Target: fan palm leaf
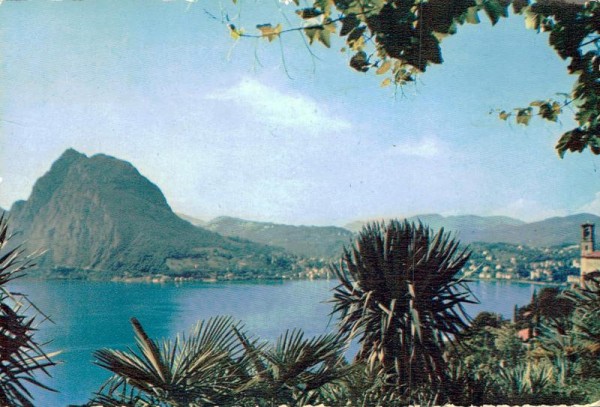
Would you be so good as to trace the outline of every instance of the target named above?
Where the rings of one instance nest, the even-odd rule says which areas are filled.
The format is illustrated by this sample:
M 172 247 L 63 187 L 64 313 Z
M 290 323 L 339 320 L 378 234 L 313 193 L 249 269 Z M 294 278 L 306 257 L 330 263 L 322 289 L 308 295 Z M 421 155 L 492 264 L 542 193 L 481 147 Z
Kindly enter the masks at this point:
M 304 333 L 299 330 L 288 330 L 278 338 L 274 344 L 260 343 L 256 341 L 251 341 L 242 334 L 238 334 L 239 338 L 246 350 L 246 355 L 249 359 L 251 368 L 248 381 L 238 389 L 239 393 L 245 397 L 254 400 L 259 405 L 276 403 L 290 403 L 294 405 L 303 405 L 309 403 L 320 402 L 340 393 L 342 385 L 352 370 L 352 366 L 347 364 L 343 356 L 345 345 L 338 334 L 327 334 L 308 339 L 304 337 Z
M 96 401 L 111 400 L 124 401 L 138 405 L 161 402 L 171 406 L 212 405 L 219 405 L 228 401 L 232 393 L 232 389 L 239 385 L 242 377 L 237 361 L 241 354 L 241 347 L 231 327 L 240 326 L 229 317 L 217 317 L 198 323 L 188 337 L 178 335 L 174 341 L 165 340 L 160 344 L 149 338 L 139 321 L 133 317 L 132 321 L 137 343 L 137 353 L 130 348 L 126 351 L 103 349 L 95 352 L 96 364 L 112 372 L 114 375 L 101 391 Z

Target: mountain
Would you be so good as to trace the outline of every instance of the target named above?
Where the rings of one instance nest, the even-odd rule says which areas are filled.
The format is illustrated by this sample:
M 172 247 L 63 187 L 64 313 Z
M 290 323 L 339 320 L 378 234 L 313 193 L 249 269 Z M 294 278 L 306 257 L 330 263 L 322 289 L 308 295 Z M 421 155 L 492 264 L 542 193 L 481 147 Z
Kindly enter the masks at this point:
M 197 218 L 180 213 L 176 213 L 177 216 L 195 226 L 205 227 L 206 226 L 208 222 L 205 221 Z
M 437 214 L 428 214 L 409 217 L 409 221 L 421 221 L 435 230 L 443 227 L 448 231 L 456 233 L 460 241 L 466 244 L 475 242 L 519 244 L 536 247 L 546 247 L 570 244 L 578 244 L 580 240 L 581 224 L 588 222 L 600 225 L 600 217 L 592 214 L 579 214 L 562 217 L 555 217 L 536 222 L 527 223 L 510 217 L 496 216 L 485 217 L 472 215 L 452 216 L 445 217 Z M 355 229 L 362 226 L 365 222 L 354 222 L 346 227 Z
M 235 236 L 255 242 L 281 247 L 293 254 L 311 258 L 324 258 L 329 259 L 339 257 L 342 252 L 343 246 L 352 243 L 353 233 L 345 229 L 332 226 L 325 227 L 311 226 L 295 226 L 251 221 L 230 217 L 219 217 L 210 221 L 205 227 L 224 236 Z
M 502 216 L 479 216 L 473 215 L 445 216 L 437 214 L 424 214 L 405 218 L 411 222 L 422 222 L 435 230 L 437 230 L 443 227 L 446 231 L 459 232 L 461 241 L 473 241 L 473 238 L 484 231 L 501 227 L 525 225 L 525 222 L 513 218 Z M 361 221 L 357 221 L 346 225 L 347 229 L 358 232 L 366 222 Z
M 600 226 L 600 217 L 596 215 L 584 213 L 561 217 L 554 217 L 541 221 L 529 223 L 521 225 L 500 227 L 496 229 L 487 230 L 473 236 L 471 241 L 492 242 L 504 242 L 539 247 L 545 247 L 569 244 L 578 244 L 581 239 L 581 224 L 589 222 Z
M 239 276 L 261 273 L 274 274 L 289 270 L 288 255 L 281 250 L 250 242 L 224 237 L 216 233 L 194 226 L 178 217 L 171 209 L 159 188 L 142 175 L 130 163 L 102 154 L 88 157 L 70 148 L 53 164 L 49 171 L 36 182 L 28 201 L 17 201 L 11 208 L 12 229 L 21 231 L 29 250 L 47 250 L 37 261 L 39 270 L 53 270 L 64 274 L 73 273 L 78 277 L 102 277 L 155 273 L 166 273 L 171 275 L 205 277 L 231 272 Z

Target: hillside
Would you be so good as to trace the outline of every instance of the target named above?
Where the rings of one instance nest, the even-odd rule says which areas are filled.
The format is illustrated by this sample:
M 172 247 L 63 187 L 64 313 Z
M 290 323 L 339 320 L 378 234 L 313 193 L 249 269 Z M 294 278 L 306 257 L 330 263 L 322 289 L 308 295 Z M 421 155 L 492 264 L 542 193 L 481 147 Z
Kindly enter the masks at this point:
M 578 214 L 562 217 L 555 217 L 536 222 L 529 223 L 515 226 L 506 226 L 495 229 L 482 231 L 481 233 L 474 235 L 472 241 L 491 242 L 504 242 L 539 247 L 545 247 L 569 244 L 579 244 L 581 237 L 581 224 L 588 222 L 594 223 L 600 227 L 600 217 L 592 214 Z
M 499 228 L 525 225 L 524 221 L 504 216 L 482 216 L 470 215 L 444 216 L 437 214 L 424 214 L 405 218 L 411 222 L 423 222 L 433 229 L 437 230 L 443 227 L 446 231 L 458 232 L 461 241 L 473 241 L 483 232 Z M 358 232 L 366 222 L 362 221 L 357 221 L 346 225 L 347 229 Z
M 180 213 L 176 213 L 177 216 L 195 226 L 205 227 L 206 226 L 208 222 L 205 221 L 197 218 Z
M 230 217 L 219 217 L 207 223 L 206 228 L 225 236 L 234 236 L 264 244 L 281 247 L 293 254 L 304 257 L 329 259 L 339 257 L 344 245 L 349 245 L 352 241 L 353 233 L 345 229 L 337 227 L 297 226 L 260 222 L 249 221 Z
M 448 231 L 457 233 L 460 241 L 467 244 L 477 242 L 520 244 L 535 247 L 545 247 L 580 243 L 581 224 L 588 222 L 594 223 L 600 226 L 600 217 L 590 214 L 579 214 L 562 217 L 555 217 L 536 222 L 527 223 L 510 217 L 496 216 L 487 217 L 471 215 L 453 216 L 446 217 L 435 214 L 429 214 L 406 218 L 410 221 L 421 221 L 436 230 L 443 227 Z M 357 230 L 358 226 L 362 227 L 363 222 L 353 222 L 346 227 Z
M 92 276 L 101 278 L 126 274 L 133 275 L 161 273 L 184 276 L 207 277 L 232 273 L 237 277 L 254 276 L 258 273 L 272 275 L 290 271 L 289 255 L 281 250 L 250 242 L 227 238 L 208 230 L 193 226 L 173 213 L 159 188 L 138 172 L 130 163 L 102 154 L 88 157 L 71 149 L 65 152 L 35 184 L 28 200 L 16 202 L 10 210 L 13 229 L 20 230 L 29 250 L 47 250 L 38 260 L 38 270 L 55 275 L 59 273 L 85 278 Z

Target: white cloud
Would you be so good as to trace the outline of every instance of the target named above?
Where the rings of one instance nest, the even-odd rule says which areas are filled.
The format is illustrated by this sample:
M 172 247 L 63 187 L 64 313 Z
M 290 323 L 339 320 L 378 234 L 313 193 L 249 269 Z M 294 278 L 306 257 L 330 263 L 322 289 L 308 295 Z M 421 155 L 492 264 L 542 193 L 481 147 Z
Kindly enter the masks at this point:
M 287 94 L 275 88 L 263 84 L 253 79 L 245 79 L 236 85 L 220 92 L 207 95 L 207 99 L 233 102 L 237 105 L 250 108 L 255 119 L 273 125 L 317 132 L 324 131 L 339 131 L 349 129 L 351 126 L 349 122 L 341 118 L 333 116 L 326 108 L 311 98 L 300 94 Z
M 596 192 L 594 199 L 590 202 L 582 206 L 578 209 L 578 212 L 583 212 L 595 214 L 600 214 L 600 192 Z

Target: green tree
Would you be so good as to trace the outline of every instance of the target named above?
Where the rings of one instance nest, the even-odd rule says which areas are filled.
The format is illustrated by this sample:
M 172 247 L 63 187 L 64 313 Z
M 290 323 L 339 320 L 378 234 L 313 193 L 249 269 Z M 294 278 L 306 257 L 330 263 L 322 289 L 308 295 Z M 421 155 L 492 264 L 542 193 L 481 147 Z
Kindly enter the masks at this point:
M 542 324 L 549 325 L 555 328 L 559 334 L 564 335 L 569 328 L 571 321 L 571 315 L 574 309 L 574 303 L 562 295 L 562 290 L 555 287 L 544 287 L 539 293 L 535 291 L 532 296 L 531 303 L 521 308 L 518 313 L 519 325 L 528 327 L 532 336 L 535 330 L 539 329 Z
M 103 349 L 96 352 L 97 364 L 113 373 L 89 405 L 101 405 L 109 407 L 126 406 L 165 406 L 174 407 L 189 406 L 277 406 L 283 403 L 302 405 L 313 402 L 338 400 L 344 393 L 346 379 L 354 369 L 346 363 L 343 354 L 345 344 L 338 335 L 332 334 L 306 339 L 300 330 L 287 331 L 273 344 L 252 340 L 243 332 L 241 324 L 235 322 L 229 317 L 220 316 L 198 324 L 188 337 L 182 336 L 159 343 L 149 338 L 138 320 L 132 319 L 139 352 Z
M 286 331 L 273 345 L 249 341 L 243 334 L 237 333 L 245 349 L 249 367 L 246 374 L 249 379 L 237 391 L 244 402 L 251 406 L 277 406 L 281 404 L 296 405 L 325 402 L 329 404 L 339 403 L 340 398 L 344 397 L 347 381 L 354 368 L 346 363 L 344 356 L 345 344 L 337 334 L 329 334 L 306 340 L 301 330 Z
M 18 246 L 8 249 L 10 237 L 6 218 L 3 213 L 0 217 L 0 405 L 7 406 L 33 406 L 33 398 L 29 385 L 45 389 L 52 390 L 39 380 L 40 373 L 49 375 L 48 368 L 56 364 L 51 358 L 56 354 L 47 354 L 43 349 L 43 345 L 38 342 L 34 336 L 38 322 L 37 318 L 45 318 L 33 304 L 22 294 L 14 293 L 7 287 L 8 283 L 19 277 L 23 276 L 24 271 L 33 266 L 32 257 L 24 255 L 24 249 Z
M 356 357 L 357 362 L 364 363 L 387 380 L 386 386 L 397 393 L 409 396 L 426 388 L 434 398 L 438 396 L 445 397 L 448 392 L 447 364 L 444 358 L 447 340 L 452 339 L 467 327 L 467 317 L 462 307 L 464 303 L 473 302 L 469 289 L 457 275 L 469 257 L 469 253 L 458 250 L 458 243 L 442 230 L 435 234 L 422 224 L 417 225 L 407 222 L 392 221 L 385 225 L 376 223 L 365 226 L 360 233 L 354 246 L 346 250 L 339 265 L 332 265 L 331 269 L 341 282 L 334 290 L 334 312 L 340 316 L 339 326 L 340 332 L 351 340 L 357 338 L 360 348 Z
M 502 18 L 509 16 L 509 7 L 524 18 L 526 27 L 541 32 L 549 32 L 549 44 L 561 58 L 569 61 L 568 72 L 578 77 L 571 93 L 562 95 L 564 100 L 539 100 L 531 102 L 529 106 L 517 108 L 511 111 L 499 111 L 499 117 L 504 120 L 514 116 L 517 123 L 527 125 L 533 115 L 555 122 L 567 104 L 574 110 L 578 126 L 565 132 L 557 143 L 556 148 L 561 158 L 567 151 L 580 152 L 589 147 L 594 154 L 600 154 L 600 6 L 598 1 L 544 0 L 314 0 L 307 7 L 299 7 L 299 0 L 293 0 L 302 23 L 293 23 L 287 18 L 288 25 L 259 24 L 255 33 L 247 33 L 242 28 L 229 24 L 230 33 L 235 40 L 241 37 L 261 37 L 271 41 L 290 31 L 302 31 L 310 44 L 320 43 L 327 47 L 331 46 L 331 36 L 338 35 L 347 43 L 343 50 L 351 54 L 349 65 L 359 72 L 373 71 L 384 78 L 381 85 L 395 84 L 400 86 L 413 81 L 432 64 L 441 64 L 443 60 L 440 44 L 445 37 L 455 34 L 463 23 L 478 24 L 482 13 L 495 25 Z
M 573 302 L 574 310 L 572 317 L 572 330 L 568 333 L 573 345 L 569 350 L 568 356 L 572 359 L 576 358 L 579 362 L 579 374 L 581 378 L 593 378 L 600 379 L 600 361 L 597 359 L 600 354 L 600 275 L 595 273 L 586 279 L 583 286 L 569 289 L 564 291 L 563 296 Z M 600 394 L 600 388 L 596 387 Z
M 96 364 L 112 372 L 113 376 L 107 381 L 91 404 L 100 404 L 104 406 L 120 406 L 124 405 L 139 406 L 151 405 L 164 406 L 229 405 L 235 400 L 234 389 L 243 384 L 242 347 L 233 329 L 236 325 L 230 317 L 219 317 L 198 323 L 188 337 L 178 336 L 174 341 L 166 340 L 159 344 L 148 336 L 139 321 L 133 318 L 132 323 L 135 333 L 139 354 L 132 350 L 124 351 L 105 349 L 95 352 Z
M 565 291 L 563 295 L 565 299 L 572 301 L 574 310 L 573 317 L 574 328 L 583 341 L 584 340 L 593 352 L 600 354 L 600 276 L 596 273 L 585 280 L 583 287 L 576 287 Z

